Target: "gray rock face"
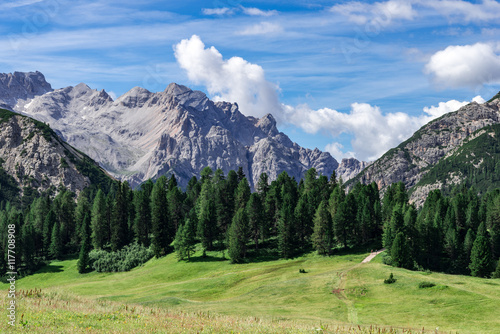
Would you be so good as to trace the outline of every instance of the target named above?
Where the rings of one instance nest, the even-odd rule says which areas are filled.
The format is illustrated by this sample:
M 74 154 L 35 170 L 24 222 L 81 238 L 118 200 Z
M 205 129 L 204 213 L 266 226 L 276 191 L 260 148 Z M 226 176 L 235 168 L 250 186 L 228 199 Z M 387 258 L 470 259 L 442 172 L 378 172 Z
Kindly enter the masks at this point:
M 139 87 L 135 87 L 115 101 L 104 91 L 91 90 L 86 84 L 54 90 L 40 78 L 37 71 L 38 82 L 32 78 L 33 74 L 24 74 L 35 83 L 29 93 L 2 93 L 6 102 L 11 95 L 24 103 L 13 104 L 13 110 L 49 124 L 65 141 L 82 151 L 98 162 L 115 177 L 136 186 L 150 178 L 154 179 L 164 174 L 175 174 L 180 185 L 186 185 L 191 176 L 198 176 L 201 169 L 208 166 L 214 169 L 220 168 L 226 173 L 241 166 L 252 185 L 256 183 L 261 173 L 266 172 L 272 181 L 282 170 L 299 180 L 309 168 L 314 167 L 320 174 L 329 175 L 338 168 L 338 163 L 329 153 L 302 148 L 277 129 L 275 120 L 270 113 L 260 119 L 244 116 L 239 110 L 237 104 L 210 101 L 204 93 L 171 83 L 163 92 L 154 93 Z M 15 73 L 12 77 L 24 77 Z
M 45 191 L 51 187 L 55 189 L 61 184 L 73 192 L 77 193 L 90 184 L 90 179 L 80 173 L 73 162 L 80 154 L 70 146 L 61 141 L 57 136 L 51 136 L 44 132 L 30 118 L 16 115 L 0 123 L 0 157 L 3 161 L 2 166 L 8 174 L 12 175 L 21 189 L 25 186 L 30 186 L 40 191 Z
M 36 96 L 42 95 L 53 90 L 52 89 L 51 84 L 47 83 L 43 74 L 37 71 L 38 72 L 30 72 L 26 73 L 20 72 L 5 74 L 0 73 L 0 105 L 2 108 L 11 110 L 16 107 L 19 101 L 22 105 Z
M 402 181 L 409 188 L 413 187 L 429 169 L 441 159 L 460 147 L 472 133 L 486 126 L 500 122 L 500 98 L 489 103 L 481 104 L 473 102 L 454 112 L 446 114 L 422 127 L 409 139 L 388 152 L 361 172 L 355 179 L 366 184 L 376 181 L 382 192 L 392 183 Z M 418 204 L 422 203 L 428 192 L 439 187 L 437 184 L 435 187 L 427 187 L 423 189 L 414 189 L 410 199 Z
M 337 178 L 342 178 L 343 182 L 349 180 L 353 178 L 357 175 L 370 164 L 369 162 L 361 161 L 354 158 L 343 158 L 337 169 L 336 174 Z

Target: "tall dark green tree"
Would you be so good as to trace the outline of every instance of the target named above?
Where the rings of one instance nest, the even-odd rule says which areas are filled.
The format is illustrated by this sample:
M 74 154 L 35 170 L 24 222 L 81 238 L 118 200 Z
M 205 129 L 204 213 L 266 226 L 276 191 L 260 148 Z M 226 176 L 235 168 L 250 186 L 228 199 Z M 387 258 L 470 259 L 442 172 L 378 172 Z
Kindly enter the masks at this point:
M 413 261 L 407 245 L 406 238 L 403 232 L 398 232 L 396 235 L 394 240 L 392 244 L 391 251 L 392 264 L 397 267 L 400 267 L 408 269 L 412 269 L 413 265 Z
M 245 208 L 250 197 L 251 191 L 250 187 L 246 178 L 247 177 L 243 177 L 239 183 L 235 193 L 235 210 L 237 210 L 241 208 Z
M 315 214 L 314 219 L 314 231 L 312 236 L 313 244 L 318 253 L 323 255 L 330 254 L 333 246 L 333 230 L 332 221 L 330 213 L 328 209 L 328 204 L 324 199 L 320 204 Z
M 168 210 L 168 206 L 166 192 L 167 180 L 165 176 L 161 176 L 154 185 L 151 195 L 151 210 L 152 232 L 152 240 L 151 242 L 153 251 L 156 257 L 160 257 L 166 254 L 168 250 L 168 247 L 172 241 L 174 236 L 168 233 L 172 230 L 169 227 Z
M 491 247 L 488 236 L 483 223 L 482 222 L 478 230 L 478 234 L 474 242 L 471 253 L 471 262 L 469 266 L 472 276 L 481 277 L 487 277 L 491 274 L 492 268 L 492 263 Z
M 111 250 L 116 251 L 129 243 L 129 238 L 128 223 L 129 219 L 128 198 L 128 184 L 119 182 L 114 202 L 112 214 L 111 227 Z
M 175 241 L 174 246 L 179 260 L 190 259 L 191 255 L 194 253 L 196 240 L 195 239 L 195 223 L 192 219 L 188 218 L 185 221 L 185 223 L 180 225 L 176 233 Z
M 109 241 L 109 223 L 107 213 L 107 202 L 105 197 L 103 191 L 99 189 L 94 200 L 91 213 L 91 243 L 95 249 L 103 249 Z
M 233 263 L 237 263 L 241 262 L 246 255 L 246 248 L 248 240 L 248 217 L 245 208 L 239 208 L 234 215 L 232 223 L 228 232 L 228 254 L 230 258 Z
M 255 248 L 258 249 L 259 239 L 262 235 L 263 210 L 262 202 L 259 194 L 255 192 L 251 194 L 246 207 L 246 210 L 248 218 L 248 222 L 249 236 L 253 239 Z
M 147 191 L 143 190 L 136 191 L 135 200 L 135 207 L 136 213 L 134 223 L 134 231 L 135 237 L 138 243 L 145 246 L 149 246 L 150 242 L 149 236 L 151 232 L 151 216 L 150 195 Z
M 63 247 L 61 235 L 60 230 L 60 224 L 58 220 L 57 219 L 55 223 L 54 223 L 51 235 L 51 243 L 49 249 L 49 254 L 51 258 L 56 259 L 60 259 L 62 255 Z
M 216 211 L 213 186 L 211 179 L 204 182 L 202 186 L 201 192 L 198 198 L 196 205 L 197 218 L 198 222 L 197 229 L 197 235 L 202 244 L 205 254 L 207 250 L 211 250 L 213 248 L 213 244 L 216 239 Z
M 89 253 L 91 249 L 90 236 L 90 218 L 88 214 L 86 214 L 82 221 L 81 228 L 81 244 L 78 262 L 77 263 L 77 268 L 79 273 L 83 273 L 87 272 L 90 268 L 90 264 Z

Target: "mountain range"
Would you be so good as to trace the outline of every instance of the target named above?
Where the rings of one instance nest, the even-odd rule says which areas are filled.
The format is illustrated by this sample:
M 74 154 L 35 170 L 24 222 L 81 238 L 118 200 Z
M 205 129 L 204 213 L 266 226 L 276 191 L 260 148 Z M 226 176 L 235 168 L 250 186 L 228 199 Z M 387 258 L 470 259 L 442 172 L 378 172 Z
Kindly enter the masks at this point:
M 387 152 L 371 164 L 353 159 L 345 159 L 339 164 L 329 153 L 300 147 L 279 130 L 273 116 L 269 113 L 260 119 L 243 115 L 235 103 L 211 101 L 204 93 L 172 82 L 163 92 L 151 92 L 138 86 L 114 100 L 104 90 L 96 91 L 84 84 L 54 90 L 40 72 L 16 73 L 0 75 L 0 108 L 5 108 L 38 121 L 28 122 L 26 117 L 8 116 L 0 136 L 0 155 L 8 172 L 15 176 L 19 161 L 10 159 L 13 133 L 17 131 L 16 143 L 24 136 L 38 140 L 39 136 L 30 135 L 34 127 L 48 124 L 57 134 L 58 142 L 63 148 L 58 150 L 89 161 L 94 160 L 108 173 L 117 179 L 128 181 L 134 188 L 149 179 L 155 179 L 162 175 L 175 175 L 180 185 L 185 186 L 190 178 L 198 175 L 203 167 L 220 168 L 226 173 L 241 166 L 252 186 L 256 184 L 261 173 L 266 172 L 273 181 L 283 170 L 298 181 L 304 177 L 306 171 L 313 167 L 321 174 L 329 176 L 334 172 L 345 181 L 348 189 L 358 182 L 366 184 L 375 182 L 383 194 L 390 184 L 402 181 L 410 191 L 411 199 L 419 207 L 431 189 L 445 190 L 457 185 L 476 186 L 479 192 L 500 184 L 495 176 L 497 167 L 500 175 L 500 148 L 496 151 L 500 127 L 500 93 L 484 104 L 474 102 L 430 122 L 414 133 L 412 137 Z M 18 147 L 14 156 L 36 159 L 31 165 L 24 166 L 23 170 L 36 170 L 35 166 L 47 165 L 40 159 L 47 154 L 35 154 L 43 144 Z M 79 189 L 90 180 L 75 178 L 75 189 Z M 60 171 L 56 181 L 65 185 L 65 180 Z M 36 179 L 43 176 L 30 171 L 27 176 Z M 61 167 L 60 161 L 75 160 L 62 155 L 57 158 Z M 43 186 L 37 184 L 38 190 L 44 190 Z
M 266 172 L 272 181 L 284 170 L 297 180 L 301 179 L 307 170 L 313 167 L 321 174 L 329 176 L 335 171 L 346 180 L 357 174 L 367 164 L 353 159 L 345 159 L 340 164 L 328 153 L 304 148 L 293 142 L 283 133 L 278 130 L 273 116 L 268 114 L 259 119 L 242 115 L 236 103 L 212 102 L 204 93 L 173 83 L 161 92 L 154 93 L 137 86 L 115 100 L 103 90 L 94 90 L 83 84 L 53 90 L 41 72 L 16 73 L 0 75 L 0 99 L 6 108 L 48 124 L 68 143 L 86 154 L 96 161 L 115 178 L 128 182 L 134 187 L 149 179 L 155 179 L 161 175 L 174 174 L 181 186 L 185 186 L 191 177 L 198 176 L 202 168 L 208 166 L 214 169 L 220 168 L 226 173 L 241 166 L 251 185 L 255 185 L 261 173 Z

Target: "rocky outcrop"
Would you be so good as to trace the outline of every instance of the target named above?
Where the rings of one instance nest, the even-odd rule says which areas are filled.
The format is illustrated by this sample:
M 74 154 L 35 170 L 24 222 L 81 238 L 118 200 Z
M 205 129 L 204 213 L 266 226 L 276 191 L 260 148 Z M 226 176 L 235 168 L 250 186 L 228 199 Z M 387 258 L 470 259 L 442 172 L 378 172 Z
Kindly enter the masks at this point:
M 41 192 L 46 191 L 51 188 L 55 190 L 61 185 L 74 192 L 78 193 L 84 188 L 91 184 L 91 180 L 79 170 L 79 165 L 85 157 L 79 152 L 64 142 L 52 131 L 45 125 L 30 118 L 15 114 L 5 110 L 0 110 L 1 117 L 0 126 L 0 156 L 3 169 L 14 178 L 21 190 L 25 187 L 31 187 Z
M 477 130 L 489 125 L 500 123 L 500 98 L 487 103 L 481 104 L 473 102 L 454 112 L 446 114 L 422 127 L 410 138 L 395 148 L 390 150 L 376 161 L 366 168 L 351 181 L 351 185 L 357 181 L 367 184 L 375 181 L 383 193 L 387 186 L 395 182 L 403 181 L 408 189 L 413 187 L 429 170 L 433 166 L 444 157 L 452 153 L 458 148 Z M 436 185 L 432 187 L 428 186 L 422 189 L 413 189 L 411 200 L 420 203 L 427 195 L 429 191 L 440 186 Z
M 320 174 L 329 175 L 338 168 L 338 162 L 328 153 L 302 148 L 277 129 L 274 117 L 270 113 L 260 119 L 243 116 L 236 103 L 213 102 L 203 93 L 181 85 L 171 84 L 162 92 L 154 93 L 139 87 L 134 88 L 114 101 L 103 91 L 92 90 L 85 83 L 55 90 L 34 98 L 29 104 L 17 105 L 15 110 L 49 124 L 66 141 L 90 156 L 114 176 L 135 186 L 150 178 L 155 179 L 161 175 L 175 174 L 180 185 L 186 185 L 191 176 L 198 176 L 202 168 L 208 166 L 214 169 L 220 168 L 226 173 L 241 166 L 252 185 L 256 183 L 261 173 L 266 172 L 272 181 L 283 171 L 299 180 L 309 168 L 314 167 Z
M 19 103 L 20 107 L 36 96 L 42 95 L 53 90 L 52 89 L 51 84 L 47 83 L 43 74 L 37 71 L 38 72 L 31 72 L 25 73 L 21 72 L 17 72 L 5 74 L 0 73 L 0 108 L 12 110 Z
M 370 164 L 369 162 L 361 161 L 354 158 L 343 158 L 336 171 L 337 178 L 341 178 L 344 182 L 349 180 L 355 177 L 364 169 Z

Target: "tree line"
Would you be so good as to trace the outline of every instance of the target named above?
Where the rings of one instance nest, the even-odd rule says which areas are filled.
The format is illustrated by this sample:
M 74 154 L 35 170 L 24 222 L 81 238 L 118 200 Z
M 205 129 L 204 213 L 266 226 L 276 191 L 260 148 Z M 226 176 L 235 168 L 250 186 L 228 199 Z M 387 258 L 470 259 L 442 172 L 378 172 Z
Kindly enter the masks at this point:
M 162 176 L 154 182 L 149 180 L 133 191 L 127 182 L 116 182 L 106 194 L 103 190 L 84 190 L 77 196 L 62 188 L 55 197 L 41 196 L 23 209 L 7 203 L 0 211 L 0 270 L 6 271 L 7 224 L 15 224 L 17 232 L 17 260 L 26 274 L 32 272 L 48 261 L 71 255 L 79 255 L 78 268 L 80 272 L 92 271 L 92 262 L 97 258 L 105 259 L 107 253 L 114 255 L 97 266 L 106 271 L 106 262 L 140 252 L 142 261 L 147 260 L 148 254 L 160 257 L 175 251 L 179 260 L 189 261 L 197 248 L 201 248 L 204 257 L 208 251 L 220 251 L 234 263 L 249 261 L 259 254 L 270 254 L 275 258 L 289 258 L 313 250 L 323 255 L 332 255 L 338 249 L 364 247 L 379 247 L 383 244 L 388 249 L 386 263 L 410 269 L 425 269 L 482 276 L 489 276 L 499 255 L 500 191 L 492 192 L 480 197 L 471 190 L 462 190 L 452 197 L 445 197 L 438 191 L 431 191 L 422 209 L 418 210 L 408 202 L 408 194 L 403 183 L 396 183 L 388 188 L 382 201 L 376 183 L 365 185 L 358 183 L 348 192 L 334 174 L 329 177 L 318 174 L 314 168 L 308 170 L 304 178 L 298 182 L 284 171 L 271 183 L 266 173 L 261 174 L 253 192 L 242 168 L 227 173 L 207 167 L 201 171 L 200 178 L 192 177 L 185 190 L 180 189 L 174 176 Z M 125 259 L 126 264 L 114 267 L 125 268 L 139 264 L 138 259 Z

